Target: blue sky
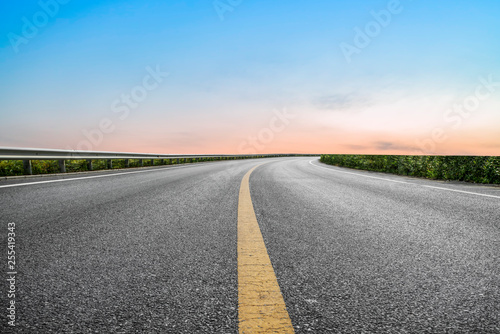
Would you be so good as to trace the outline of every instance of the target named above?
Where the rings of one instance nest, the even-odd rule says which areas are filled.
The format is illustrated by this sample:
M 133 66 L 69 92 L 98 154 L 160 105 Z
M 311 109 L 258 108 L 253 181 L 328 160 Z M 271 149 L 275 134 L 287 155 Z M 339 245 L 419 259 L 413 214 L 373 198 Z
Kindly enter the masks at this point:
M 228 0 L 206 1 L 50 1 L 1 3 L 0 63 L 0 146 L 36 147 L 148 152 L 215 153 L 285 152 L 499 154 L 500 86 L 492 85 L 495 89 L 467 114 L 447 113 L 456 104 L 462 104 L 485 80 L 500 82 L 500 2 L 491 0 L 471 1 L 293 1 Z M 122 118 L 111 105 L 141 85 L 151 69 L 159 68 L 169 74 Z M 357 31 L 362 31 L 368 43 L 346 59 L 341 45 L 356 46 Z M 280 110 L 292 115 L 278 127 L 270 125 Z M 104 131 L 98 127 L 103 119 L 111 121 L 113 129 Z M 382 13 L 390 14 L 384 25 L 374 18 Z M 36 34 L 26 29 L 27 23 L 37 29 Z M 432 136 L 436 129 L 445 133 L 441 136 Z

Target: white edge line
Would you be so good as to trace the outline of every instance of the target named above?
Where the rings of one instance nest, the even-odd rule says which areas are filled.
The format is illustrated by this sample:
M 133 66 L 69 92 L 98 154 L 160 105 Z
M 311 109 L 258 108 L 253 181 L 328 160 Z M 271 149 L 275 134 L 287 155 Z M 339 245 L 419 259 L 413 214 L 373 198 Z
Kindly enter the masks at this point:
M 411 184 L 408 182 L 400 181 L 388 179 L 377 177 L 356 173 L 341 171 L 331 168 L 321 166 L 313 164 L 313 163 L 311 162 L 315 160 L 312 160 L 308 162 L 315 167 L 323 168 L 332 171 L 340 173 L 349 174 L 363 177 L 377 179 L 392 182 L 406 184 Z
M 196 165 L 186 165 L 182 166 L 176 166 L 151 169 L 145 170 L 116 173 L 103 175 L 88 176 L 72 178 L 52 180 L 33 182 L 21 183 L 17 184 L 5 185 L 0 185 L 0 188 L 18 187 L 23 186 L 41 184 L 59 182 L 63 182 L 79 180 L 88 179 L 117 176 L 131 174 L 150 172 L 157 171 L 175 169 L 180 168 L 193 167 Z
M 434 189 L 445 190 L 449 191 L 462 193 L 469 194 L 486 197 L 496 198 L 500 199 L 500 196 L 491 195 L 478 193 L 465 191 L 452 189 L 439 187 L 432 186 L 426 185 L 422 185 L 420 186 Z
M 383 178 L 364 175 L 357 173 L 348 172 L 336 170 L 336 169 L 316 165 L 312 163 L 315 160 L 312 160 L 308 162 L 310 163 L 310 164 L 316 167 L 322 168 L 339 173 L 349 174 L 363 177 L 377 179 L 392 182 L 399 183 L 408 184 L 425 187 L 435 189 L 461 193 L 475 195 L 485 197 L 495 198 L 500 199 L 500 196 L 491 195 L 478 193 L 452 189 L 440 187 L 431 186 L 427 185 L 420 185 L 413 183 L 401 181 L 399 181 Z

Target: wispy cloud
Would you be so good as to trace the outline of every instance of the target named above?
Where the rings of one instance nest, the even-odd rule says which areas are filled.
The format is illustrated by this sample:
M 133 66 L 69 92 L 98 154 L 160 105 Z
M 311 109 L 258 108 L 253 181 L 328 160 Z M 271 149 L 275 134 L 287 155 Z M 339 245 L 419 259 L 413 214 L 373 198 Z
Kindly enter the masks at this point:
M 388 141 L 378 141 L 373 143 L 373 145 L 376 150 L 385 151 L 411 151 L 415 150 L 415 147 L 413 146 L 406 145 L 392 142 Z
M 359 107 L 366 106 L 370 104 L 370 100 L 368 97 L 359 95 L 354 93 L 350 93 L 346 94 L 335 94 L 325 95 L 314 98 L 312 102 L 318 109 L 339 112 L 346 112 L 359 111 Z
M 370 147 L 363 145 L 350 144 L 348 145 L 343 145 L 350 150 L 360 151 L 362 150 L 366 150 L 370 149 Z

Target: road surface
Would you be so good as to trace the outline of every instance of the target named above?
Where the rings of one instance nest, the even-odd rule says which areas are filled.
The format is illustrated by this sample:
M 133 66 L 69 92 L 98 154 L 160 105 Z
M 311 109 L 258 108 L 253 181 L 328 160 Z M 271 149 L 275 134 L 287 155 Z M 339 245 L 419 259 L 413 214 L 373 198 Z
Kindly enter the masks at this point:
M 0 180 L 0 208 L 1 248 L 7 250 L 8 223 L 15 223 L 15 298 L 8 298 L 7 252 L 2 250 L 2 317 L 0 333 L 237 333 L 244 305 L 239 305 L 238 256 L 239 203 L 243 177 L 258 164 L 249 177 L 249 195 L 259 227 L 250 233 L 261 233 L 281 295 L 295 333 L 500 333 L 500 187 L 434 181 L 327 166 L 312 157 L 230 161 L 72 175 Z M 7 308 L 13 299 L 15 303 L 15 327 L 8 326 Z

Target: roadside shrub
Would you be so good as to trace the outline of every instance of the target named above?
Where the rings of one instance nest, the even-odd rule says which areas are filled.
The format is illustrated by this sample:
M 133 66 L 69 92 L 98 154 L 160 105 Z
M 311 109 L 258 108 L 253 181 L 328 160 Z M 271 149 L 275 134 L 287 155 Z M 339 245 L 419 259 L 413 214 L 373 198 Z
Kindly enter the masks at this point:
M 384 155 L 322 155 L 320 161 L 329 164 L 344 167 L 403 175 L 445 180 L 454 180 L 478 183 L 493 184 L 500 184 L 500 157 L 484 156 L 406 156 Z
M 35 160 L 33 161 L 32 162 L 32 168 L 33 174 L 44 174 L 55 173 L 59 172 L 59 165 L 57 160 Z
M 4 160 L 0 161 L 0 176 L 8 176 L 19 175 L 23 175 L 24 170 L 23 166 L 23 162 L 19 160 Z

